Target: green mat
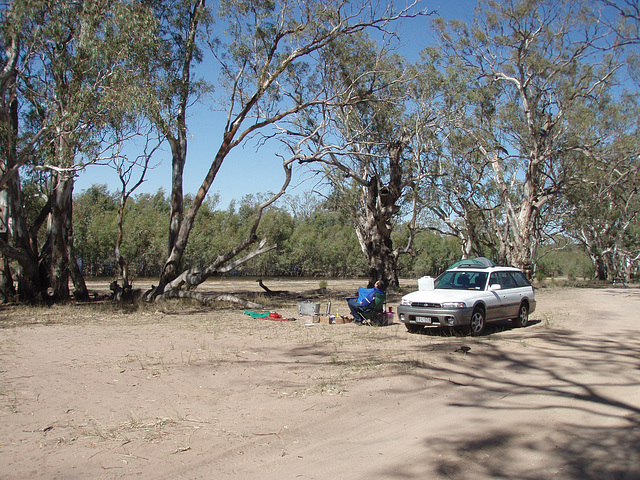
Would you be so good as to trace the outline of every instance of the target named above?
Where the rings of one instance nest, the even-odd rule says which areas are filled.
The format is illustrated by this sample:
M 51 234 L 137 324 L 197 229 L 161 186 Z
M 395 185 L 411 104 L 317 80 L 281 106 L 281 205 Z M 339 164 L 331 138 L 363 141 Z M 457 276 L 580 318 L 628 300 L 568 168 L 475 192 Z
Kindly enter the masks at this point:
M 269 317 L 269 312 L 263 313 L 253 312 L 248 310 L 244 310 L 244 313 L 251 316 L 253 318 L 262 318 Z

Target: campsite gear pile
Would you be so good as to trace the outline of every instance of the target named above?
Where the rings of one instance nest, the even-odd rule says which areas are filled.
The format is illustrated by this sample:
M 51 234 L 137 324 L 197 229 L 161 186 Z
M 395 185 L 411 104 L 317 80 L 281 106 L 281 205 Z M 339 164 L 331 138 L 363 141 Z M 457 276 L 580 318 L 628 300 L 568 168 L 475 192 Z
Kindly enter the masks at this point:
M 340 315 L 337 310 L 334 314 L 331 311 L 332 304 L 329 300 L 326 310 L 326 314 L 320 315 L 320 303 L 316 302 L 298 302 L 298 311 L 300 316 L 311 316 L 314 323 L 344 324 L 354 322 L 365 325 L 392 325 L 394 316 L 391 306 L 386 312 L 383 304 L 379 304 L 380 311 L 373 312 L 369 318 L 362 317 L 358 318 L 353 318 L 350 316 Z M 361 294 L 366 295 L 366 291 Z
M 354 322 L 365 325 L 376 325 L 380 326 L 393 324 L 394 315 L 391 306 L 386 312 L 383 305 L 380 311 L 372 311 L 371 315 L 355 319 L 350 316 L 340 315 L 337 310 L 334 314 L 331 311 L 331 302 L 329 301 L 327 306 L 326 313 L 322 315 L 320 313 L 320 303 L 316 302 L 298 302 L 298 312 L 300 316 L 312 316 L 311 323 L 344 324 Z M 276 321 L 296 321 L 295 317 L 287 318 L 274 311 L 264 312 L 258 312 L 245 309 L 243 313 L 255 319 L 260 319 Z

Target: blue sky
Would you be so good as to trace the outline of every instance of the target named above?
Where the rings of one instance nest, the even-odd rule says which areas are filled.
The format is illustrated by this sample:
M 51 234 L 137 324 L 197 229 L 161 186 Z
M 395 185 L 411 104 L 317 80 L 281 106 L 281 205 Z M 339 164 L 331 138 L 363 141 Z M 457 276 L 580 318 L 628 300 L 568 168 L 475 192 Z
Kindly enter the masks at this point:
M 284 177 L 281 165 L 281 159 L 275 155 L 273 150 L 265 148 L 257 152 L 254 144 L 236 147 L 225 160 L 209 192 L 220 196 L 219 208 L 226 208 L 231 200 L 239 200 L 246 194 L 279 190 Z M 195 193 L 200 186 L 221 141 L 225 117 L 223 112 L 211 110 L 207 105 L 199 104 L 190 108 L 188 122 L 189 134 L 188 155 L 184 173 L 184 194 Z M 156 156 L 157 166 L 147 174 L 145 182 L 135 193 L 154 193 L 161 187 L 169 194 L 171 186 L 171 155 L 167 145 Z M 420 51 L 428 42 L 429 19 L 422 18 L 406 21 L 401 30 L 404 46 L 403 53 L 410 59 L 417 59 Z M 76 180 L 75 193 L 77 194 L 95 184 L 106 184 L 111 192 L 116 192 L 120 186 L 115 172 L 107 166 L 89 166 Z M 423 7 L 436 11 L 446 18 L 470 19 L 476 0 L 451 0 L 447 2 L 424 0 Z M 287 194 L 302 196 L 305 191 L 313 189 L 317 184 L 317 178 L 309 178 L 308 173 L 300 171 L 295 175 Z

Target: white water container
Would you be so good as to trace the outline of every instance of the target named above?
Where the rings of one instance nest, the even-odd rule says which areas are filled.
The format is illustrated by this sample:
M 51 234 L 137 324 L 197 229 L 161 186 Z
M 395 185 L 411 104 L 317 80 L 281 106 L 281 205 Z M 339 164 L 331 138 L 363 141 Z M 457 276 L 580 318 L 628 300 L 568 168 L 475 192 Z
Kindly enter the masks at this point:
M 434 290 L 434 280 L 432 277 L 428 276 L 423 276 L 425 277 L 421 277 L 418 281 L 418 288 L 420 291 L 433 290 Z

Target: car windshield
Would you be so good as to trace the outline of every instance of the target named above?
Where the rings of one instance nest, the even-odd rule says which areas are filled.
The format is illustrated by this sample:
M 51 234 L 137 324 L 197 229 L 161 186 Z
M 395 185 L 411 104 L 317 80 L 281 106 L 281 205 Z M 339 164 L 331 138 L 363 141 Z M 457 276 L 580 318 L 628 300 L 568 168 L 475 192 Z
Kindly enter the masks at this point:
M 486 285 L 487 277 L 487 272 L 465 271 L 447 271 L 435 280 L 435 289 L 477 290 L 484 290 Z

